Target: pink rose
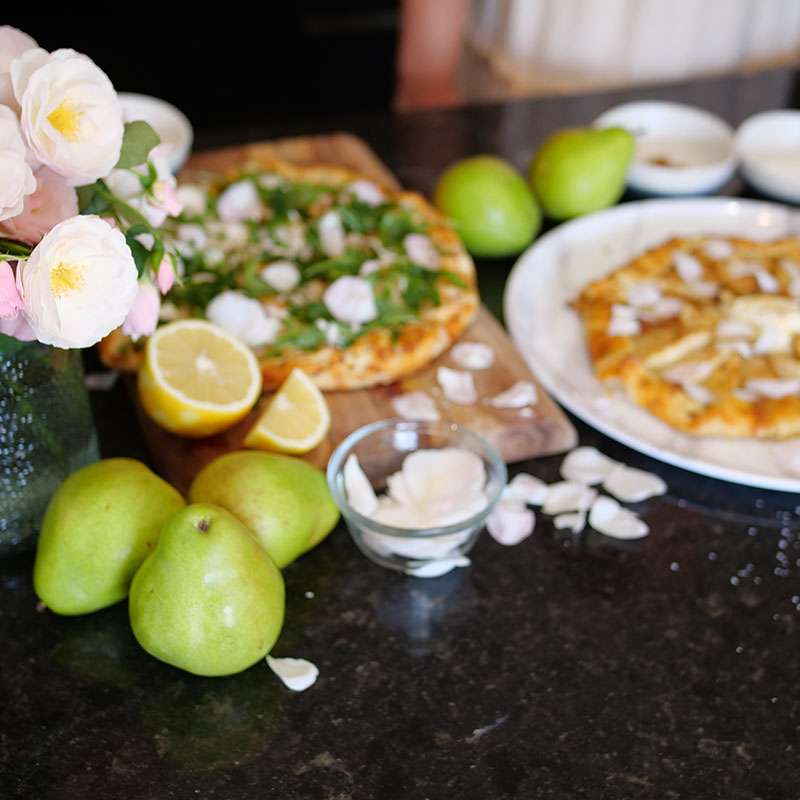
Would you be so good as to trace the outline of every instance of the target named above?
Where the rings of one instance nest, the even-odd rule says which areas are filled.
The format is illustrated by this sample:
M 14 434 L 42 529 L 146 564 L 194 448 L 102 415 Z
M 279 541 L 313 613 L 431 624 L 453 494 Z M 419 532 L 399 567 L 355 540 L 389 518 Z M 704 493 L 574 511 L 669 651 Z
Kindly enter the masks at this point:
M 46 167 L 41 167 L 35 174 L 37 185 L 36 190 L 25 198 L 23 211 L 18 216 L 0 222 L 0 235 L 34 245 L 38 243 L 49 230 L 62 221 L 78 215 L 78 205 L 76 192 L 72 187 L 68 186 L 63 178 Z
M 142 336 L 148 336 L 154 332 L 157 324 L 160 308 L 160 297 L 158 291 L 154 285 L 150 283 L 140 282 L 137 295 L 122 328 L 123 332 L 135 340 Z
M 4 261 L 0 263 L 0 319 L 6 320 L 15 318 L 23 308 L 23 302 L 16 283 L 14 272 L 8 262 Z
M 21 313 L 14 317 L 7 319 L 0 319 L 0 333 L 16 338 L 21 341 L 32 341 L 36 339 L 35 334 Z
M 175 279 L 175 274 L 172 260 L 169 256 L 165 256 L 160 263 L 156 280 L 157 285 L 162 294 L 166 294 L 173 286 Z

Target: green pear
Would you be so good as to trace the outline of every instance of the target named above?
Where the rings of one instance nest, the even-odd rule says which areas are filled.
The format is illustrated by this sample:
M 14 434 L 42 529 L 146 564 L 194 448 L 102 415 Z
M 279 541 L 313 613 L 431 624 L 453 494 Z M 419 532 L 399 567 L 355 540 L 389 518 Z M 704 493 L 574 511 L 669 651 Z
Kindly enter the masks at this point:
M 560 130 L 548 137 L 535 154 L 529 169 L 529 178 L 534 191 L 546 214 L 553 219 L 562 220 L 603 209 L 617 202 L 624 191 L 626 171 L 634 153 L 634 136 L 624 128 L 614 127 L 605 129 L 571 128 Z
M 524 249 L 533 239 L 541 225 L 541 212 L 526 182 L 508 162 L 494 156 L 482 155 L 461 160 L 449 167 L 440 178 L 434 194 L 435 204 L 454 223 L 468 250 L 476 256 L 491 257 L 513 255 Z
M 266 656 L 279 636 L 283 624 L 285 599 L 283 578 L 280 572 L 250 531 L 230 513 L 214 505 L 188 505 L 164 525 L 157 545 L 134 576 L 129 599 L 129 613 L 132 630 L 139 644 L 154 657 L 194 674 L 206 676 L 222 676 L 242 671 Z
M 51 499 L 44 518 L 34 566 L 34 588 L 39 598 L 54 612 L 65 615 L 86 614 L 117 603 L 126 596 L 134 574 L 155 545 L 161 525 L 185 504 L 176 490 L 138 461 L 125 458 L 114 458 L 93 463 L 74 472 L 63 482 Z
M 195 479 L 189 491 L 190 502 L 216 503 L 237 516 L 256 536 L 278 567 L 283 568 L 324 539 L 337 524 L 339 512 L 329 493 L 323 473 L 305 461 L 284 455 L 247 450 L 234 452 L 221 456 L 204 468 Z

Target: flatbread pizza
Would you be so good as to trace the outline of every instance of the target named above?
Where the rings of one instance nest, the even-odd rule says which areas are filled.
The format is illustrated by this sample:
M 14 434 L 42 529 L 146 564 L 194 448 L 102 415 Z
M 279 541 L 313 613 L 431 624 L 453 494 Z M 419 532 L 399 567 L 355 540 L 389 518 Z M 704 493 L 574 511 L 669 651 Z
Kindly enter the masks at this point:
M 239 336 L 257 352 L 266 389 L 277 387 L 294 367 L 301 367 L 324 390 L 345 390 L 390 383 L 425 366 L 450 346 L 473 320 L 479 303 L 474 265 L 456 233 L 420 194 L 390 189 L 345 168 L 328 165 L 302 166 L 260 157 L 223 175 L 189 175 L 178 189 L 185 208 L 179 219 L 166 222 L 165 236 L 180 253 L 179 280 L 162 303 L 162 320 L 194 316 L 207 318 Z M 137 369 L 143 346 L 116 331 L 100 344 L 101 356 L 106 365 L 123 369 Z
M 631 399 L 675 428 L 690 434 L 779 440 L 800 435 L 800 240 L 793 238 L 767 242 L 709 236 L 673 239 L 644 253 L 617 270 L 585 287 L 573 304 L 584 324 L 587 345 L 596 375 L 605 383 L 622 387 Z

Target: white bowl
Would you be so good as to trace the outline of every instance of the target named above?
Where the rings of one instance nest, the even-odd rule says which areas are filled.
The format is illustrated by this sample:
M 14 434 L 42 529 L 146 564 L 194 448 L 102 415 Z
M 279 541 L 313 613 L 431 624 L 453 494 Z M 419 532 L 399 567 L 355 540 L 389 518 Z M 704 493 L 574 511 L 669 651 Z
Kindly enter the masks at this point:
M 732 176 L 736 166 L 733 129 L 719 117 L 696 107 L 672 102 L 645 101 L 624 104 L 608 110 L 594 121 L 594 127 L 607 127 L 618 126 L 628 129 L 636 138 L 636 150 L 625 180 L 631 189 L 652 196 L 681 196 L 713 193 L 721 188 Z
M 177 172 L 187 160 L 193 141 L 193 129 L 187 117 L 177 108 L 164 100 L 146 95 L 133 93 L 118 93 L 123 110 L 123 115 L 126 122 L 140 119 L 149 123 L 159 136 L 168 149 L 168 161 L 173 172 Z
M 747 119 L 738 129 L 735 142 L 742 175 L 747 182 L 760 192 L 771 197 L 793 203 L 800 203 L 800 111 L 788 110 L 778 110 L 755 115 Z

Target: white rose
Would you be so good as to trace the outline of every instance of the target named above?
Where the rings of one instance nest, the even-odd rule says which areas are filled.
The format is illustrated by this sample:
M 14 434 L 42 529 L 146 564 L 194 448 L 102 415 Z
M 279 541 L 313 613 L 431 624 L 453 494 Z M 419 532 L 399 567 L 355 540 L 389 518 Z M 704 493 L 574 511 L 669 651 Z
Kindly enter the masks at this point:
M 47 233 L 18 272 L 17 278 L 24 305 L 24 315 L 40 342 L 64 348 L 81 348 L 91 346 L 123 323 L 137 296 L 137 271 L 133 258 L 122 233 L 97 216 L 76 216 L 59 223 Z
M 16 113 L 18 108 L 14 95 L 9 71 L 11 62 L 27 50 L 37 48 L 37 43 L 33 38 L 21 31 L 9 25 L 2 25 L 0 29 L 0 104 L 9 106 Z
M 119 159 L 123 133 L 122 110 L 111 81 L 88 57 L 68 49 L 57 50 L 50 54 L 40 48 L 25 52 L 11 63 L 10 71 L 15 96 L 21 108 L 21 125 L 27 144 L 37 159 L 65 178 L 70 185 L 87 184 L 107 175 Z
M 0 221 L 13 218 L 22 213 L 24 206 L 24 198 L 35 191 L 37 184 L 33 173 L 25 158 L 25 147 L 16 116 L 10 108 L 0 105 Z

